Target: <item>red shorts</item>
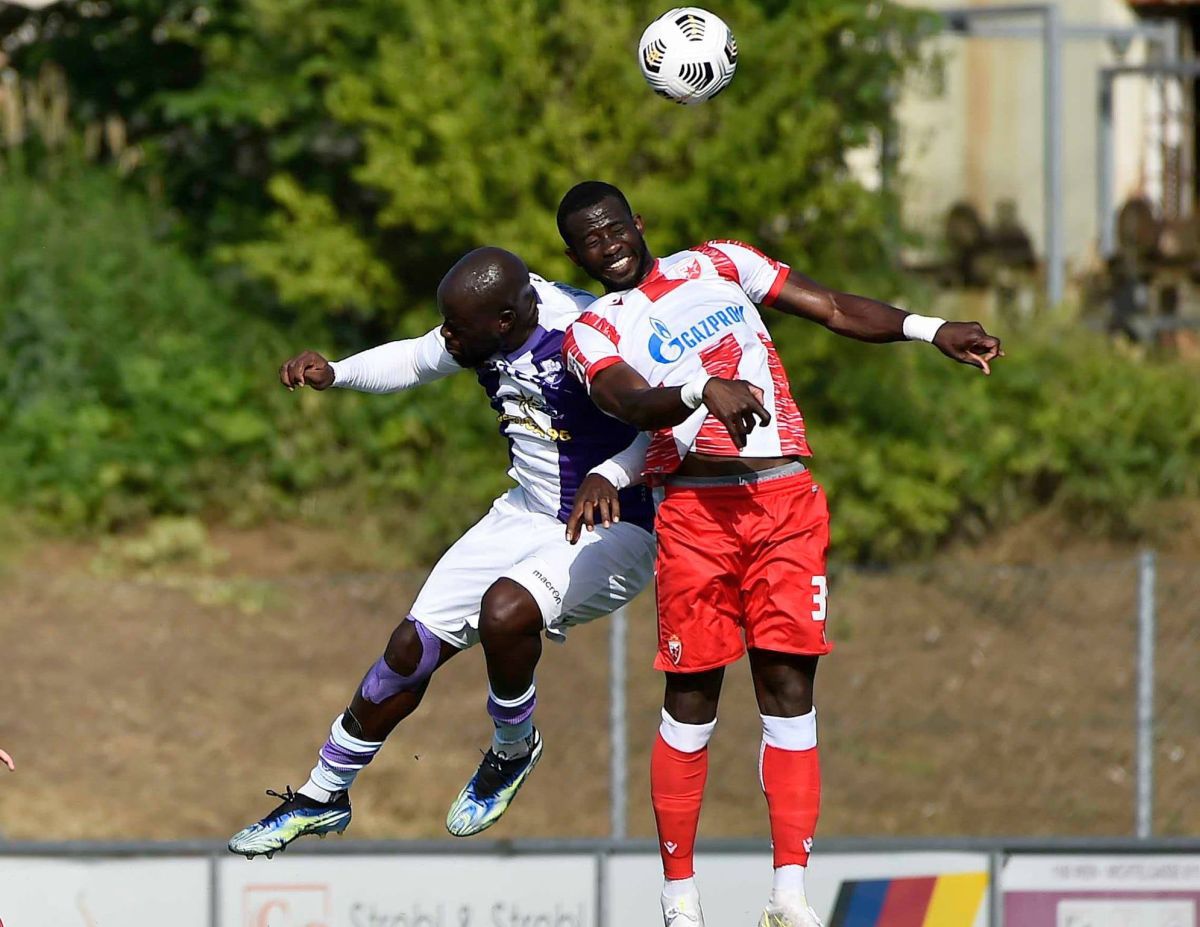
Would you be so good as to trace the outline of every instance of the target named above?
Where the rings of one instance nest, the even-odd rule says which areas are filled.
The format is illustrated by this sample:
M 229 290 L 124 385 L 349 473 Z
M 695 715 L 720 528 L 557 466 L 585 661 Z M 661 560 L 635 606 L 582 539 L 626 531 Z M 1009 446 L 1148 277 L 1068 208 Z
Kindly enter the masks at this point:
M 824 490 L 805 472 L 743 485 L 723 484 L 694 488 L 668 485 L 656 519 L 658 547 L 656 574 L 659 644 L 655 667 L 666 672 L 700 672 L 734 663 L 750 648 L 800 654 L 823 655 L 833 649 L 826 637 L 826 559 L 829 536 L 829 516 Z

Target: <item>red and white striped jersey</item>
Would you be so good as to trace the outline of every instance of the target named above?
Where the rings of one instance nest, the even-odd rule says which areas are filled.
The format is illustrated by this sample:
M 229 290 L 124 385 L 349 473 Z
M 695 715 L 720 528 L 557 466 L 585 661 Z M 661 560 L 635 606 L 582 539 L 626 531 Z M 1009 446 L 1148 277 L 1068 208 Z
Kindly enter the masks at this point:
M 721 456 L 772 457 L 810 454 L 802 417 L 791 395 L 787 376 L 755 304 L 770 305 L 783 286 L 790 268 L 741 242 L 713 241 L 658 260 L 649 276 L 635 289 L 608 294 L 590 305 L 570 327 L 562 345 L 569 370 L 590 388 L 594 375 L 621 360 L 637 370 L 652 386 L 681 386 L 704 371 L 716 376 L 749 381 L 764 391 L 764 406 L 774 414 L 769 426 L 756 425 L 745 448 L 738 450 L 723 425 L 702 406 L 681 424 L 655 432 L 647 454 L 646 473 L 651 476 L 672 473 L 689 451 Z

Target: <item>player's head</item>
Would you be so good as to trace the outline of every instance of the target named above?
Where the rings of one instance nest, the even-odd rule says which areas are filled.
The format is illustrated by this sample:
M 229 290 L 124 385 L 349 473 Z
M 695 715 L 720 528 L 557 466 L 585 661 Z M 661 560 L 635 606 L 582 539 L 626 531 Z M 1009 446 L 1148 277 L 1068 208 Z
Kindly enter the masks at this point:
M 520 258 L 508 251 L 493 247 L 483 247 L 465 254 L 444 276 L 437 290 L 437 302 L 444 321 L 441 330 L 449 354 L 463 367 L 476 367 L 501 350 L 517 347 L 513 342 L 537 316 L 537 297 L 530 280 L 528 269 Z
M 652 269 L 654 260 L 644 239 L 644 227 L 641 217 L 634 214 L 625 196 L 617 187 L 598 181 L 586 181 L 576 185 L 564 196 L 558 208 L 557 221 L 560 234 L 567 246 L 566 255 L 591 277 L 601 283 L 608 292 L 628 289 L 638 284 Z

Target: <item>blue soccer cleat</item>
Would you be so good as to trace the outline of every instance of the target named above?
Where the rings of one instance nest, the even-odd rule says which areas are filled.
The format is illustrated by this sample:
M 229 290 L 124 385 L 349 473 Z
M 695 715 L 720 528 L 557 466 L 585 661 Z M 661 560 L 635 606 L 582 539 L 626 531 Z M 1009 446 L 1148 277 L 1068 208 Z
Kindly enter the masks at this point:
M 543 744 L 540 733 L 535 729 L 527 742 L 530 748 L 527 754 L 514 758 L 497 755 L 492 749 L 488 750 L 475 774 L 452 805 L 447 815 L 446 826 L 450 834 L 461 837 L 473 836 L 489 828 L 502 817 L 541 757 Z
M 351 821 L 351 808 L 348 792 L 343 791 L 328 804 L 294 792 L 289 785 L 283 794 L 267 789 L 267 794 L 281 799 L 280 805 L 260 821 L 240 831 L 229 840 L 228 849 L 249 859 L 257 855 L 265 855 L 270 858 L 301 836 L 316 835 L 323 838 L 328 833 L 342 833 Z

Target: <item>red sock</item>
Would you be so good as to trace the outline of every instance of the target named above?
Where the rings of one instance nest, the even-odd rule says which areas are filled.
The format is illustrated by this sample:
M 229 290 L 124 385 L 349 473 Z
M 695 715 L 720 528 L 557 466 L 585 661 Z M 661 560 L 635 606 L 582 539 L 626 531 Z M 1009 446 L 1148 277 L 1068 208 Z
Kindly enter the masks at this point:
M 653 749 L 651 768 L 651 790 L 665 877 L 673 881 L 688 879 L 694 876 L 694 847 L 708 769 L 708 747 L 694 753 L 685 753 L 670 746 L 659 733 Z
M 819 813 L 820 797 L 820 773 L 817 747 L 800 751 L 787 750 L 764 744 L 761 761 L 761 778 L 768 806 L 773 847 L 775 868 L 787 865 L 807 865 Z

